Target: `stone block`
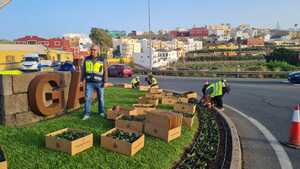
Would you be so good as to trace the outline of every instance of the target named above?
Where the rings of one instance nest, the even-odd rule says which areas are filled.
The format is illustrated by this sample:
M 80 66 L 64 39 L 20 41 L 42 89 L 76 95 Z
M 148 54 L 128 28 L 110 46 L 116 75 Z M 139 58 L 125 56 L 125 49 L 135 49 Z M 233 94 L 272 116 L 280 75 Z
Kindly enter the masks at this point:
M 5 126 L 12 127 L 16 126 L 16 118 L 15 114 L 11 115 L 4 115 L 3 118 L 3 123 Z
M 30 84 L 30 83 L 38 74 L 42 74 L 40 73 L 27 73 L 29 74 L 25 74 L 12 76 L 13 92 L 13 93 L 17 94 L 18 93 L 26 93 L 28 92 L 28 88 Z
M 13 94 L 12 85 L 12 76 L 8 75 L 0 75 L 0 95 L 11 95 Z
M 35 114 L 34 113 L 29 111 L 30 112 L 24 112 L 15 114 L 16 120 L 16 126 L 21 126 L 29 124 L 35 123 L 43 119 L 43 117 Z
M 3 96 L 1 100 L 3 101 L 2 109 L 3 114 L 7 115 L 11 115 L 20 112 L 27 112 L 29 110 L 27 94 L 16 94 L 18 95 Z

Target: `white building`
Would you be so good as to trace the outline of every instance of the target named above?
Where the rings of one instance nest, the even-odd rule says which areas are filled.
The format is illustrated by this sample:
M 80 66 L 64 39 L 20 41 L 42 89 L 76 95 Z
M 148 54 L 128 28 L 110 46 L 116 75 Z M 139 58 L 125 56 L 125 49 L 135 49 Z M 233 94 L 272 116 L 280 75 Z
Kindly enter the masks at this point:
M 133 62 L 138 65 L 142 66 L 142 67 L 150 69 L 151 67 L 154 68 L 159 68 L 167 66 L 168 64 L 177 62 L 178 58 L 177 53 L 177 51 L 173 50 L 166 50 L 164 49 L 156 50 L 153 48 L 149 48 L 150 44 L 148 40 L 144 39 L 142 40 L 140 40 L 141 48 L 141 52 L 139 53 L 135 53 L 133 58 Z
M 198 50 L 202 50 L 203 48 L 203 43 L 202 41 L 198 41 L 190 38 L 188 40 L 187 38 L 187 43 L 185 45 L 185 51 L 188 52 Z
M 236 40 L 239 36 L 241 39 L 249 39 L 250 38 L 249 34 L 243 31 L 237 31 L 235 37 Z
M 78 33 L 71 33 L 63 35 L 65 38 L 70 39 L 79 39 L 79 45 L 80 51 L 88 51 L 92 43 L 92 41 L 87 35 Z
M 135 39 L 122 38 L 120 39 L 113 39 L 113 49 L 116 50 L 120 50 L 121 57 L 133 57 L 134 53 L 140 53 L 141 51 L 141 45 L 139 41 Z

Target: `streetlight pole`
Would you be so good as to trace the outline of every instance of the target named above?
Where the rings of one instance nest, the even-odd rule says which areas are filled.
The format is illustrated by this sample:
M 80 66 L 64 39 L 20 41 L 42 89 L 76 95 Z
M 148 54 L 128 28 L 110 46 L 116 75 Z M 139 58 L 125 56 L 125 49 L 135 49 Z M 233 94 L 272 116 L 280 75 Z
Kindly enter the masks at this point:
M 1 1 L 0 2 L 0 10 L 2 8 L 9 3 L 10 3 L 11 0 L 3 0 Z
M 148 0 L 148 25 L 149 41 L 150 45 L 149 46 L 149 52 L 150 66 L 150 70 L 152 73 L 152 43 L 151 28 L 151 11 L 150 4 L 151 6 L 150 1 L 151 0 Z

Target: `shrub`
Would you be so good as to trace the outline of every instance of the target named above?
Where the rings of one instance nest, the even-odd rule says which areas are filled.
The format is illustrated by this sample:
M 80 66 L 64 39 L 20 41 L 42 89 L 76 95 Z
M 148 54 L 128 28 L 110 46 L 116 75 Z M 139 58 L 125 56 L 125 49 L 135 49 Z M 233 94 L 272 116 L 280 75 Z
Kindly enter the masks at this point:
M 284 48 L 277 48 L 279 49 L 274 49 L 274 51 L 269 55 L 265 56 L 266 61 L 269 62 L 276 61 L 287 62 L 288 64 L 295 65 L 300 65 L 300 62 L 299 53 L 295 51 Z

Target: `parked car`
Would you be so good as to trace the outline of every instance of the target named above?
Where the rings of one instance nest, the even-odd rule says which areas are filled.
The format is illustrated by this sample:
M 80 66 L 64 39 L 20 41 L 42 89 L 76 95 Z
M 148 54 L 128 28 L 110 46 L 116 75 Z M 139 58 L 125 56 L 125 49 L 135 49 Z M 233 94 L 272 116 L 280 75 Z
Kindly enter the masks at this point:
M 296 72 L 292 72 L 288 74 L 288 81 L 292 83 L 299 83 L 300 85 L 300 71 Z
M 108 67 L 108 73 L 109 77 L 131 77 L 133 74 L 133 69 L 127 65 L 123 64 L 114 64 L 116 65 L 112 65 Z
M 72 72 L 76 70 L 75 67 L 75 65 L 71 62 L 66 62 L 62 63 L 58 68 L 58 71 L 71 71 Z
M 39 71 L 43 68 L 46 67 L 50 67 L 52 63 L 52 61 L 50 60 L 44 60 L 40 58 L 39 54 L 35 53 L 31 53 L 33 54 L 28 54 L 24 56 L 24 60 L 23 60 L 21 65 L 20 70 L 25 71 Z

